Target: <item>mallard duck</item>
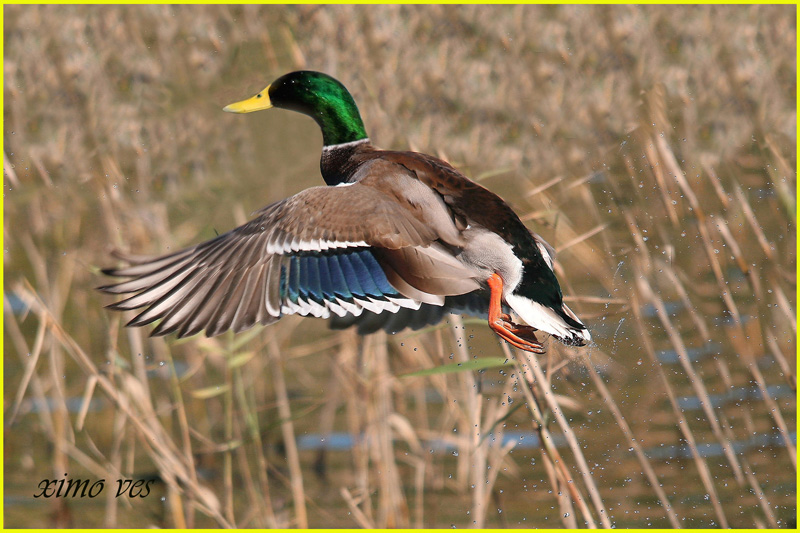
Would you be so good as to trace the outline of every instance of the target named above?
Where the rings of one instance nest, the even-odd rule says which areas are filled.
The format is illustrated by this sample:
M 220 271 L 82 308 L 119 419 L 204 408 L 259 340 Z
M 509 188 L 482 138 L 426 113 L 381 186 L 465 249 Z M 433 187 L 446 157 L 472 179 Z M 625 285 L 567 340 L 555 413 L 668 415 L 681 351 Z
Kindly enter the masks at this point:
M 145 309 L 127 324 L 138 327 L 160 320 L 151 335 L 177 333 L 180 338 L 204 331 L 208 337 L 274 322 L 286 314 L 336 318 L 338 327 L 357 325 L 362 332 L 384 327 L 395 331 L 409 324 L 419 326 L 438 320 L 444 312 L 483 312 L 492 330 L 513 346 L 534 353 L 545 353 L 534 332 L 539 329 L 570 345 L 583 345 L 591 339 L 588 329 L 564 303 L 560 286 L 553 270 L 554 250 L 528 228 L 501 198 L 464 176 L 444 160 L 417 152 L 382 150 L 371 144 L 353 97 L 339 81 L 320 72 L 298 71 L 284 75 L 251 98 L 226 106 L 223 111 L 242 114 L 274 107 L 297 111 L 313 118 L 322 130 L 323 142 L 320 169 L 327 186 L 314 187 L 261 209 L 250 222 L 205 242 L 168 255 L 152 258 L 126 257 L 129 266 L 104 270 L 105 274 L 129 279 L 99 288 L 108 293 L 133 295 L 108 307 L 117 310 Z M 515 323 L 507 311 L 511 310 L 527 324 Z M 394 313 L 402 320 L 385 320 Z

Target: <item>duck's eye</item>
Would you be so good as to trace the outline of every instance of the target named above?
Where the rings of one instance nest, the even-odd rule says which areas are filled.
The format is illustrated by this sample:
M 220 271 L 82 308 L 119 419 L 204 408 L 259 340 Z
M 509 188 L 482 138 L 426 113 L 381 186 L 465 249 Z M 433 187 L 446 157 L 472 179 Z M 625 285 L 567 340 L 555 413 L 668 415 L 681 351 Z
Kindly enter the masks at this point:
M 259 94 L 256 95 L 256 98 L 261 98 L 263 95 L 259 93 Z

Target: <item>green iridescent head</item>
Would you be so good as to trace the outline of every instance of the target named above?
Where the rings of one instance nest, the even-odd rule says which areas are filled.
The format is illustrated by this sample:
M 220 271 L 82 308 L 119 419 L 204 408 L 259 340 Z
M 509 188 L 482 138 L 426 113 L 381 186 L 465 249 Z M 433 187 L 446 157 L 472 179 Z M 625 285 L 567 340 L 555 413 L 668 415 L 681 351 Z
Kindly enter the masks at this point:
M 227 106 L 223 109 L 228 112 L 245 113 L 275 107 L 293 110 L 310 116 L 317 122 L 322 131 L 324 146 L 330 146 L 365 139 L 367 135 L 357 107 L 351 95 L 339 81 L 323 73 L 311 71 L 297 71 L 282 76 L 262 91 L 251 98 Z

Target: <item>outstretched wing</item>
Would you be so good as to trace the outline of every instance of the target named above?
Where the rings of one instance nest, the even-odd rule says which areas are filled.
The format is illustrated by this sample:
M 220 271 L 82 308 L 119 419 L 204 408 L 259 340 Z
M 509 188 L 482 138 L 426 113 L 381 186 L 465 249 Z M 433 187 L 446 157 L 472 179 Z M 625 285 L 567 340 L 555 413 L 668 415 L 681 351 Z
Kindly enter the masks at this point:
M 164 335 L 176 331 L 181 338 L 204 330 L 209 337 L 231 329 L 238 332 L 257 324 L 270 324 L 286 313 L 321 317 L 359 315 L 366 310 L 373 313 L 396 312 L 401 308 L 418 309 L 422 302 L 442 306 L 445 294 L 467 293 L 479 287 L 462 265 L 438 242 L 444 230 L 453 233 L 452 229 L 425 222 L 394 195 L 357 183 L 343 187 L 316 187 L 262 209 L 254 220 L 218 237 L 170 255 L 155 258 L 123 257 L 131 266 L 103 271 L 108 275 L 129 278 L 119 283 L 99 288 L 108 293 L 133 295 L 108 307 L 118 310 L 144 309 L 127 325 L 138 326 L 161 320 L 151 335 Z M 390 264 L 381 257 L 400 253 L 407 262 Z

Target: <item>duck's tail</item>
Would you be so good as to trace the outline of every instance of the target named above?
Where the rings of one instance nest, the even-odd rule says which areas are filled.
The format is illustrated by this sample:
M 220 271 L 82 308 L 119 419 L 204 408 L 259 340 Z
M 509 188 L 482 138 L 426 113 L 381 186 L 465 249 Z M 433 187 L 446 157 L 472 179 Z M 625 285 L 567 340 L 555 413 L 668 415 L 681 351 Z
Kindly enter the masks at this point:
M 576 346 L 583 346 L 592 340 L 588 329 L 574 313 L 563 302 L 560 309 L 545 305 L 520 295 L 507 295 L 506 299 L 511 308 L 529 325 L 539 330 L 549 333 L 565 344 Z

